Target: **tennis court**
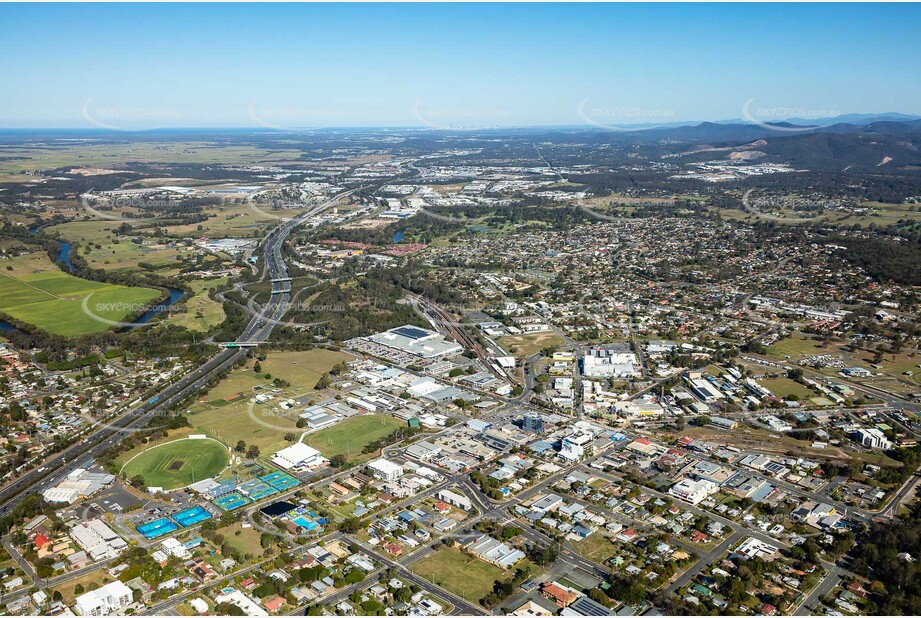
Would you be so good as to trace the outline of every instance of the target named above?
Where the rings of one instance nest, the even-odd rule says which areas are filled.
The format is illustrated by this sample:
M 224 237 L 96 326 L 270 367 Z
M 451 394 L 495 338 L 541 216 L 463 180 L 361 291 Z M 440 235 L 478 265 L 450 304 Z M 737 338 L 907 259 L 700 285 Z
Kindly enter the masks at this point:
M 231 511 L 241 507 L 249 503 L 249 500 L 236 493 L 230 493 L 213 501 L 215 505 L 225 511 Z
M 151 540 L 170 533 L 178 529 L 178 526 L 167 518 L 164 517 L 135 527 L 140 534 L 149 540 Z
M 296 487 L 301 484 L 299 480 L 285 473 L 276 471 L 258 478 L 273 488 L 279 491 L 284 491 Z
M 178 513 L 172 516 L 172 519 L 182 527 L 187 527 L 193 525 L 211 518 L 212 514 L 207 510 L 200 506 L 194 507 Z
M 238 486 L 238 490 L 243 494 L 255 502 L 278 493 L 278 490 L 268 485 L 268 484 L 257 478 L 245 482 Z

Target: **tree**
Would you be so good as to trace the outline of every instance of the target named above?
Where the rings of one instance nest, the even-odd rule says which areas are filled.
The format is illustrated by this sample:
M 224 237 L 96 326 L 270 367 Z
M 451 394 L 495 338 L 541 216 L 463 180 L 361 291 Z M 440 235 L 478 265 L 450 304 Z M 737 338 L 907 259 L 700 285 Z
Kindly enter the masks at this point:
M 235 451 L 239 453 L 244 453 L 246 449 L 246 444 L 244 440 L 239 440 L 236 444 L 234 448 Z
M 260 448 L 256 445 L 250 445 L 246 452 L 246 458 L 254 460 L 260 456 Z

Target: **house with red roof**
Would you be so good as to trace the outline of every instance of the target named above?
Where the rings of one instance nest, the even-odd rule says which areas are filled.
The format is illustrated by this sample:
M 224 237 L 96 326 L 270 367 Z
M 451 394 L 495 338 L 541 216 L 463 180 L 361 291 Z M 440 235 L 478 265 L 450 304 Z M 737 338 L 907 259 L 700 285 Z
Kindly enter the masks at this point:
M 277 595 L 269 598 L 262 601 L 263 606 L 270 612 L 276 612 L 285 604 L 285 600 L 281 597 Z

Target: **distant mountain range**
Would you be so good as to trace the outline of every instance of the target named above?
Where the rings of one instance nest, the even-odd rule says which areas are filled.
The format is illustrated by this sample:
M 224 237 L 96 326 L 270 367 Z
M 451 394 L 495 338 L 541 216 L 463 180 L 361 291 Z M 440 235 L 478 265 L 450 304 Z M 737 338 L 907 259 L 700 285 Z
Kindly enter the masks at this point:
M 652 128 L 621 134 L 618 139 L 641 145 L 657 146 L 666 152 L 692 155 L 695 160 L 740 157 L 742 152 L 750 160 L 788 163 L 793 166 L 818 171 L 854 171 L 921 175 L 921 118 L 897 113 L 881 114 L 850 114 L 830 119 L 814 120 L 810 126 L 795 120 L 762 124 L 706 122 L 690 125 Z

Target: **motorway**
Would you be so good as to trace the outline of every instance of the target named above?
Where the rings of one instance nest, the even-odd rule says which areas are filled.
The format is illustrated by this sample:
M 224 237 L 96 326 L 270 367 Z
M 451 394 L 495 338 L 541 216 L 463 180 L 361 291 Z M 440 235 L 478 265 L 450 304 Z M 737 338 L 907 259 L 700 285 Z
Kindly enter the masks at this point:
M 27 472 L 0 490 L 0 515 L 6 515 L 27 494 L 42 492 L 58 483 L 74 470 L 91 466 L 97 454 L 109 449 L 122 440 L 123 434 L 141 429 L 157 414 L 168 414 L 172 405 L 179 403 L 205 386 L 213 375 L 231 367 L 248 353 L 244 348 L 225 348 L 195 370 L 161 391 L 149 400 L 124 414 L 111 423 L 102 424 L 97 431 L 45 461 L 41 467 Z M 282 257 L 282 247 L 291 231 L 309 217 L 314 216 L 358 189 L 352 189 L 338 194 L 296 217 L 278 225 L 260 242 L 257 251 L 261 248 L 265 259 L 261 280 L 287 278 L 287 267 Z M 266 340 L 275 326 L 288 310 L 290 295 L 290 282 L 272 282 L 273 292 L 261 313 L 253 316 L 238 338 L 239 342 L 260 342 Z

